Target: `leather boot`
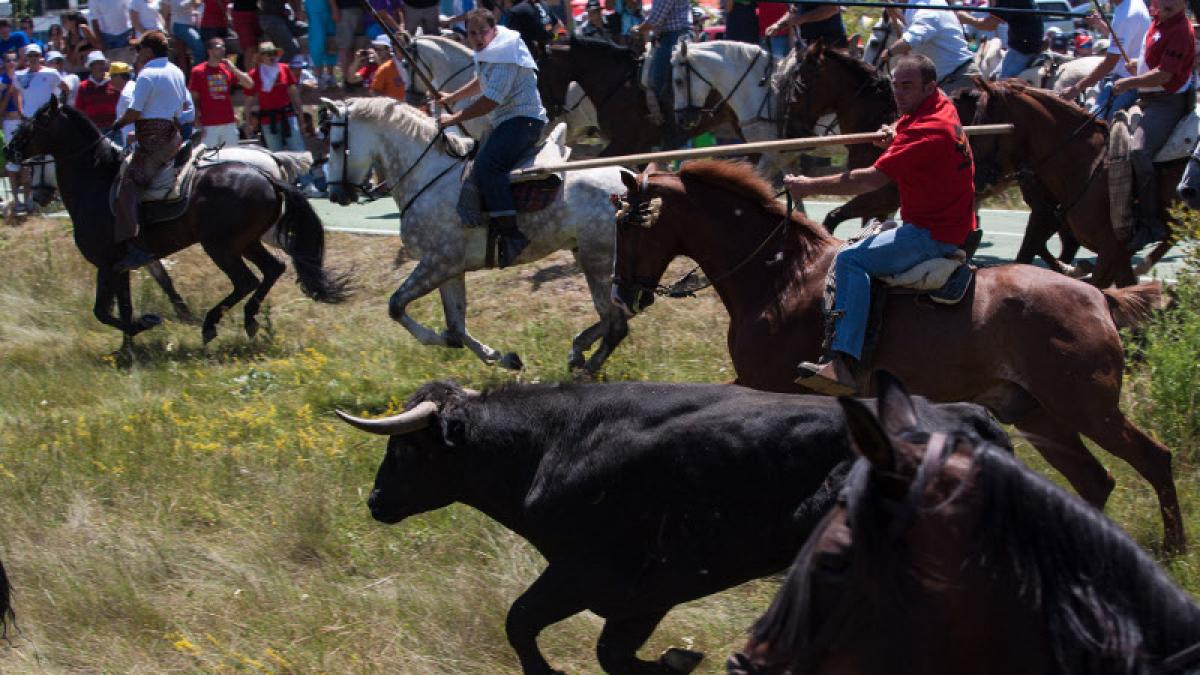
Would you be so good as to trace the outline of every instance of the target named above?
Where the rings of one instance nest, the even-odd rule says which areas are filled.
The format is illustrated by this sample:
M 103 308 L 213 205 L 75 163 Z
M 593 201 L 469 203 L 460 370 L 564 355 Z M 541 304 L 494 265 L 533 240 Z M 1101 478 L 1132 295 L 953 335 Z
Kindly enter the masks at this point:
M 528 244 L 530 240 L 517 228 L 515 215 L 504 215 L 502 216 L 492 216 L 492 221 L 499 235 L 498 258 L 497 263 L 500 268 L 504 268 L 513 264 Z
M 119 245 L 124 245 L 124 256 L 113 267 L 114 272 L 125 272 L 139 268 L 155 260 L 157 258 L 144 248 L 138 236 L 139 230 L 138 221 L 142 190 L 132 180 L 124 179 L 119 189 L 115 207 L 116 214 L 115 233 Z

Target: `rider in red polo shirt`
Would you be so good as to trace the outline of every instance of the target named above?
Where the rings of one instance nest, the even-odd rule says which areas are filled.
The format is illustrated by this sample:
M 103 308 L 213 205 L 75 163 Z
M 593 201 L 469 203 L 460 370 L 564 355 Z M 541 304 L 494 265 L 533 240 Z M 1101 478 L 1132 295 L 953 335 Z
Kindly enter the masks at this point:
M 856 392 L 853 366 L 861 354 L 870 305 L 871 278 L 901 272 L 929 259 L 946 256 L 961 246 L 976 226 L 974 207 L 974 168 L 970 147 L 953 104 L 938 88 L 935 65 L 923 55 L 907 55 L 893 61 L 892 82 L 896 103 L 902 115 L 893 128 L 884 126 L 886 151 L 871 167 L 820 178 L 787 175 L 783 182 L 796 199 L 817 194 L 856 195 L 875 190 L 895 181 L 900 191 L 902 226 L 866 238 L 838 253 L 835 262 L 837 320 L 830 353 L 818 363 L 800 363 L 800 384 L 823 393 L 842 395 Z
M 1130 157 L 1135 179 L 1134 192 L 1138 200 L 1134 235 L 1129 247 L 1135 251 L 1146 245 L 1164 239 L 1168 232 L 1159 217 L 1158 187 L 1153 158 L 1167 141 L 1178 122 L 1194 107 L 1195 98 L 1191 75 L 1195 57 L 1195 39 L 1193 29 L 1184 10 L 1184 0 L 1156 0 L 1151 9 L 1153 20 L 1146 33 L 1142 59 L 1137 65 L 1137 75 L 1117 80 L 1113 85 L 1114 96 L 1134 88 L 1138 88 L 1142 117 L 1133 136 Z

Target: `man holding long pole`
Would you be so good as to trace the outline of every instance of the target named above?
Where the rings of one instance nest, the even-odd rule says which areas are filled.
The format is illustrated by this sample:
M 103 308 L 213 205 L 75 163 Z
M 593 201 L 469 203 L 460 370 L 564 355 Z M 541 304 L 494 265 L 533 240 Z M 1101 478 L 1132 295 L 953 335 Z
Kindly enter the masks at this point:
M 1083 91 L 1101 81 L 1105 82 L 1091 112 L 1110 122 L 1115 112 L 1129 108 L 1137 99 L 1137 90 L 1129 89 L 1117 96 L 1113 96 L 1113 85 L 1118 79 L 1130 77 L 1133 73 L 1130 69 L 1132 63 L 1134 68 L 1141 57 L 1146 33 L 1152 21 L 1144 0 L 1113 0 L 1113 15 L 1110 23 L 1104 22 L 1102 14 L 1090 16 L 1088 22 L 1099 23 L 1107 27 L 1110 34 L 1110 44 L 1104 59 L 1083 79 L 1060 92 L 1061 96 L 1074 101 Z

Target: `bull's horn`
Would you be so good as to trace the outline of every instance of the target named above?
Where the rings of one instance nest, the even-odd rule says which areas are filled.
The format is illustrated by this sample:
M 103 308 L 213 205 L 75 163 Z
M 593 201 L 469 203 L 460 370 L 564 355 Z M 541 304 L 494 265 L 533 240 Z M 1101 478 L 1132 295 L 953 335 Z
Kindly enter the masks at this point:
M 438 405 L 430 401 L 425 401 L 417 405 L 412 409 L 390 417 L 375 419 L 366 419 L 353 416 L 340 410 L 335 410 L 337 416 L 347 423 L 363 431 L 381 435 L 401 435 L 421 430 L 429 426 L 438 411 Z

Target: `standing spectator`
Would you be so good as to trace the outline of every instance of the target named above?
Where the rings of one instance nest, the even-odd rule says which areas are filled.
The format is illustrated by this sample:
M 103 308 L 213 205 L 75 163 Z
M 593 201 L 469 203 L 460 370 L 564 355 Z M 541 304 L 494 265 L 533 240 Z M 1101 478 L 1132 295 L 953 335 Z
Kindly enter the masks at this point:
M 955 12 L 960 22 L 982 31 L 996 30 L 1002 24 L 1006 24 L 1008 29 L 1008 44 L 998 75 L 999 80 L 1018 77 L 1032 62 L 1042 50 L 1044 31 L 1042 18 L 1038 15 L 1003 12 L 1007 9 L 1031 10 L 1035 9 L 1033 0 L 993 0 L 987 17 L 982 19 L 961 11 Z
M 119 61 L 112 61 L 109 67 L 109 76 L 112 81 L 114 89 L 118 90 L 119 94 L 115 110 L 115 119 L 120 118 L 129 107 L 133 100 L 134 85 L 132 67 L 127 63 Z M 133 124 L 128 124 L 116 131 L 116 142 L 123 147 L 129 145 L 134 129 Z
M 356 54 L 347 83 L 351 85 L 359 85 L 370 87 L 373 78 L 379 67 L 380 62 L 376 50 L 359 49 Z
M 279 45 L 283 55 L 284 61 L 289 62 L 300 50 L 299 44 L 291 30 L 287 9 L 289 4 L 294 12 L 299 15 L 303 10 L 298 0 L 259 0 L 259 14 L 258 19 L 261 30 L 266 39 L 272 44 Z
M 657 102 L 658 112 L 668 130 L 675 130 L 675 117 L 667 103 L 672 100 L 671 73 L 671 57 L 676 44 L 687 34 L 691 25 L 691 12 L 688 0 L 654 0 L 648 17 L 631 32 L 645 40 L 650 32 L 654 31 L 657 41 L 651 53 L 650 72 L 650 83 Z
M 130 18 L 129 0 L 90 0 L 89 9 L 93 28 L 100 38 L 105 50 L 126 49 L 133 34 L 133 28 Z
M 11 139 L 22 122 L 20 111 L 21 92 L 17 83 L 17 77 L 18 56 L 13 52 L 6 52 L 3 56 L 3 70 L 0 74 L 0 108 L 3 112 L 2 128 L 6 144 Z M 20 184 L 21 165 L 9 162 L 5 167 L 10 186 L 14 187 L 14 199 L 16 186 Z
M 1082 92 L 1096 83 L 1104 81 L 1091 112 L 1110 122 L 1115 112 L 1129 108 L 1137 99 L 1137 91 L 1131 88 L 1117 97 L 1112 96 L 1113 83 L 1119 79 L 1129 77 L 1133 74 L 1121 56 L 1122 46 L 1133 64 L 1141 59 L 1145 35 L 1151 23 L 1151 17 L 1143 0 L 1114 0 L 1111 23 L 1117 37 L 1111 40 L 1104 59 L 1083 79 L 1061 92 L 1062 96 L 1070 100 L 1076 100 Z M 1104 23 L 1094 14 L 1089 17 L 1089 22 Z
M 60 23 L 55 23 L 50 25 L 46 42 L 42 46 L 47 51 L 58 51 L 66 54 L 67 50 L 65 36 L 63 28 Z
M 51 97 L 69 91 L 68 87 L 57 70 L 43 66 L 41 48 L 33 43 L 24 48 L 28 67 L 25 71 L 17 73 L 17 86 L 21 91 L 21 114 L 26 119 L 31 119 L 41 107 L 49 101 Z M 23 170 L 19 183 L 26 189 L 26 208 L 29 208 L 29 173 Z M 17 191 L 14 186 L 14 197 Z
M 66 101 L 70 106 L 75 106 L 78 89 L 80 85 L 80 79 L 77 75 L 65 71 L 65 57 L 61 52 L 51 51 L 45 55 L 45 60 L 49 67 L 58 71 L 68 88 Z
M 234 30 L 238 37 L 238 41 L 242 51 L 242 59 L 241 68 L 246 69 L 253 67 L 255 49 L 261 38 L 262 34 L 259 24 L 257 0 L 232 0 L 231 19 Z
M 102 51 L 94 51 L 86 58 L 90 74 L 80 84 L 77 94 L 75 106 L 90 119 L 104 132 L 109 132 L 116 118 L 116 108 L 120 95 L 120 88 L 111 79 L 108 74 L 109 65 Z
M 187 47 L 194 63 L 200 63 L 206 58 L 204 46 L 197 27 L 196 11 L 199 4 L 196 0 L 167 0 L 165 19 L 170 26 L 172 36 L 184 43 Z
M 206 46 L 212 38 L 219 38 L 226 39 L 228 35 L 230 22 L 228 4 L 225 0 L 207 0 L 202 3 L 198 26 L 201 39 Z
M 603 15 L 603 11 L 599 0 L 588 0 L 586 7 L 586 18 L 585 22 L 577 26 L 575 32 L 577 36 L 585 38 L 608 39 L 608 34 Z
M 207 61 L 192 68 L 188 86 L 197 104 L 198 119 L 202 129 L 202 141 L 205 145 L 214 147 L 219 145 L 236 146 L 239 139 L 237 122 L 232 99 L 233 83 L 238 83 L 245 91 L 254 88 L 254 83 L 250 76 L 233 65 L 226 56 L 226 44 L 222 38 L 216 37 L 207 41 Z
M 440 35 L 439 0 L 404 0 L 403 15 L 407 32 L 414 36 L 419 28 L 424 35 Z
M 343 83 L 347 80 L 349 74 L 356 34 L 361 27 L 363 10 L 360 4 L 360 0 L 334 0 L 332 11 L 333 20 L 336 27 L 336 44 L 338 52 L 338 64 L 342 71 Z
M 788 12 L 788 5 L 780 2 L 767 2 L 759 1 L 756 8 L 759 27 L 759 33 L 762 39 L 762 46 L 770 52 L 775 58 L 782 58 L 786 57 L 791 48 L 790 36 L 785 32 L 778 35 L 772 35 L 768 32 L 772 26 Z
M 827 46 L 846 48 L 849 44 L 841 14 L 841 7 L 835 4 L 808 4 L 804 5 L 793 5 L 786 14 L 767 30 L 771 36 L 782 34 L 789 27 L 794 30 L 793 39 L 797 47 L 803 47 L 819 38 Z
M 5 54 L 10 51 L 14 51 L 20 56 L 24 54 L 24 49 L 30 42 L 28 37 L 22 32 L 12 30 L 12 25 L 8 18 L 0 18 L 0 52 Z
M 369 0 L 372 7 L 391 31 L 399 32 L 404 23 L 403 0 Z M 385 35 L 387 31 L 375 21 L 373 16 L 367 15 L 364 35 L 372 40 L 381 35 Z
M 256 116 L 266 147 L 271 150 L 304 151 L 304 143 L 297 119 L 301 106 L 297 83 L 289 68 L 280 66 L 278 60 L 283 51 L 267 40 L 258 46 L 259 65 L 250 71 L 252 86 L 246 89 L 246 95 L 256 95 L 259 108 Z
M 152 30 L 163 31 L 165 27 L 160 10 L 160 0 L 129 0 L 130 17 L 134 32 L 138 36 Z
M 305 7 L 308 19 L 308 48 L 311 64 L 318 78 L 319 84 L 322 88 L 330 89 L 336 86 L 334 68 L 337 63 L 337 54 L 328 48 L 329 41 L 335 34 L 335 20 L 338 10 L 335 0 L 305 0 Z M 345 81 L 349 81 L 349 72 L 346 73 Z
M 305 91 L 316 91 L 321 87 L 316 77 L 309 68 L 306 60 L 303 55 L 297 55 L 287 64 L 301 94 Z
M 85 60 L 93 50 L 102 50 L 103 46 L 80 12 L 74 11 L 68 11 L 59 16 L 64 32 L 65 51 L 68 67 L 72 72 L 81 72 L 87 69 Z
M 753 44 L 758 44 L 758 22 L 755 0 L 721 0 L 721 8 L 724 13 L 725 24 L 726 28 L 725 35 L 726 40 L 736 41 Z
M 641 0 L 615 0 L 613 8 L 614 14 L 619 20 L 619 35 L 622 41 L 627 44 L 633 39 L 640 39 L 635 29 L 645 20 L 645 16 Z
M 405 69 L 401 60 L 392 54 L 390 40 L 385 36 L 381 36 L 373 42 L 377 59 L 378 67 L 370 81 L 369 88 L 373 95 L 388 96 L 402 103 L 405 99 L 408 84 Z

